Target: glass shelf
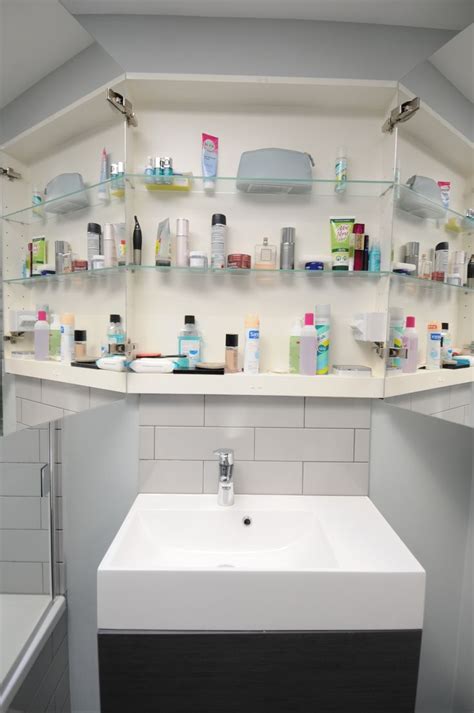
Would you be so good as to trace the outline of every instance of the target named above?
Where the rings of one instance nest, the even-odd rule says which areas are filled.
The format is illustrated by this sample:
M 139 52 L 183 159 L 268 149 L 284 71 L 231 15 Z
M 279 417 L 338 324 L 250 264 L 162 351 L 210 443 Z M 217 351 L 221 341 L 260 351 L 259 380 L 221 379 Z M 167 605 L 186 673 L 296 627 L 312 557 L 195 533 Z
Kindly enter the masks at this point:
M 411 285 L 417 288 L 432 290 L 445 290 L 452 291 L 456 293 L 474 293 L 474 288 L 465 286 L 453 285 L 446 283 L 433 280 L 429 280 L 418 277 L 396 273 L 391 273 L 391 278 L 393 278 L 396 283 Z
M 204 181 L 210 180 L 204 177 L 185 173 L 167 177 L 153 177 L 143 174 L 126 174 L 131 187 L 157 194 L 168 192 L 206 193 L 211 196 L 215 194 L 240 194 L 257 198 L 261 196 L 278 195 L 306 196 L 313 194 L 339 197 L 343 199 L 347 197 L 380 197 L 393 186 L 393 181 L 383 180 L 347 180 L 345 192 L 341 193 L 335 193 L 336 180 L 319 178 L 307 179 L 293 179 L 289 177 L 279 179 L 265 177 L 248 179 L 243 177 L 238 180 L 243 182 L 247 181 L 254 184 L 261 184 L 255 192 L 249 192 L 238 189 L 236 176 L 218 176 L 213 190 L 208 191 L 204 190 Z M 310 189 L 305 192 L 299 193 L 293 188 L 288 188 L 288 183 Z
M 408 186 L 404 184 L 396 184 L 395 188 L 398 194 L 397 207 L 401 211 L 420 220 L 443 221 L 448 236 L 454 237 L 458 234 L 474 232 L 474 218 L 467 217 L 465 213 L 462 213 L 451 208 L 446 209 L 435 201 L 412 189 Z M 408 201 L 413 208 L 407 210 L 404 206 L 408 207 Z
M 24 225 L 43 225 L 50 221 L 59 219 L 82 210 L 108 205 L 114 201 L 123 200 L 125 194 L 124 181 L 123 177 L 119 179 L 111 179 L 86 186 L 81 190 L 65 194 L 50 200 L 46 200 L 39 205 L 29 205 L 19 210 L 2 214 L 0 218 L 7 221 Z M 60 203 L 67 202 L 70 206 L 62 212 L 55 212 Z M 98 195 L 102 192 L 103 198 Z
M 220 269 L 146 265 L 128 265 L 116 267 L 40 276 L 5 279 L 3 284 L 18 284 L 32 286 L 86 279 L 99 279 L 107 276 L 121 274 L 127 272 L 138 273 L 145 272 L 163 274 L 178 274 L 182 273 L 187 274 L 224 276 L 222 275 L 243 276 L 251 274 L 267 278 L 268 277 L 275 278 L 283 276 L 306 276 L 310 279 L 335 278 L 340 279 L 377 279 L 389 275 L 388 272 L 376 272 L 359 271 L 355 272 L 343 271 L 315 271 L 302 269 L 288 270 L 237 269 L 231 268 Z

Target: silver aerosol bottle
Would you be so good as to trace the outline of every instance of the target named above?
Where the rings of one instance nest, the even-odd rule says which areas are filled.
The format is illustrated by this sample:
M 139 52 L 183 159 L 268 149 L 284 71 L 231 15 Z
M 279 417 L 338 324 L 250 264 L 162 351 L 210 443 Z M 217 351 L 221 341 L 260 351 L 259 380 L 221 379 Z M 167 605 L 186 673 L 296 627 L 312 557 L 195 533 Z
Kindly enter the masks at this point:
M 280 270 L 294 270 L 295 245 L 295 235 L 296 231 L 294 227 L 284 227 L 281 231 L 280 261 Z

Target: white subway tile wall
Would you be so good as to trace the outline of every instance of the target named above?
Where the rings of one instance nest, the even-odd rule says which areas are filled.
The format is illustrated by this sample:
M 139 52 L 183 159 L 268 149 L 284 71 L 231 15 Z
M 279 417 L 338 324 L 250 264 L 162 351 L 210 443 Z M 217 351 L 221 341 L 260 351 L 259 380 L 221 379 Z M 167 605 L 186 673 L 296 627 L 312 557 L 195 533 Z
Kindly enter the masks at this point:
M 140 440 L 140 492 L 173 493 L 216 493 L 218 470 L 213 450 L 220 447 L 231 447 L 235 452 L 234 480 L 236 493 L 275 494 L 368 495 L 368 484 L 371 401 L 363 399 L 301 398 L 296 397 L 251 397 L 146 395 L 139 398 Z
M 447 387 L 390 398 L 386 400 L 387 403 L 398 407 L 470 427 L 474 427 L 474 384 L 467 383 Z

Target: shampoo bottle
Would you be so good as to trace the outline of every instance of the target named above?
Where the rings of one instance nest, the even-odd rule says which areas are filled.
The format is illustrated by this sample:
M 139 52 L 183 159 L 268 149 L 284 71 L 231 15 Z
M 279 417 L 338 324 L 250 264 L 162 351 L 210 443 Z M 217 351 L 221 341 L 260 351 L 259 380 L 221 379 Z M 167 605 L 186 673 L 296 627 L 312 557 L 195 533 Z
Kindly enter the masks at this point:
M 317 305 L 315 309 L 315 319 L 317 343 L 316 370 L 316 375 L 325 375 L 329 374 L 329 358 L 330 336 L 330 305 Z
M 245 342 L 244 363 L 243 372 L 249 374 L 259 374 L 260 347 L 260 327 L 259 316 L 255 314 L 249 314 L 245 320 Z
M 316 359 L 317 343 L 316 332 L 314 326 L 314 313 L 306 313 L 304 319 L 304 325 L 301 330 L 300 353 L 300 366 L 299 370 L 301 375 L 314 375 L 316 371 Z
M 404 331 L 402 340 L 403 348 L 407 348 L 407 357 L 402 360 L 402 369 L 404 373 L 415 373 L 418 366 L 418 335 L 415 326 L 415 317 L 411 316 L 406 316 L 406 326 Z
M 297 319 L 291 329 L 289 347 L 289 373 L 294 374 L 299 374 L 300 344 L 302 328 L 301 319 Z

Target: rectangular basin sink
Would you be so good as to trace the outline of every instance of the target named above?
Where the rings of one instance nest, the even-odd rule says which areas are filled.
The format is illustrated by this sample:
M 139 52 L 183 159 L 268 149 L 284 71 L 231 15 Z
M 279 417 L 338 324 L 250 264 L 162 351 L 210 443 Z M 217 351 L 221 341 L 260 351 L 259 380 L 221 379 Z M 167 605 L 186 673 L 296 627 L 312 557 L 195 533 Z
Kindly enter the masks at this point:
M 98 626 L 100 630 L 242 631 L 283 630 L 381 630 L 422 629 L 426 573 L 367 497 L 236 495 L 234 506 L 220 507 L 215 495 L 164 495 L 144 494 L 138 496 L 99 567 L 98 574 Z

